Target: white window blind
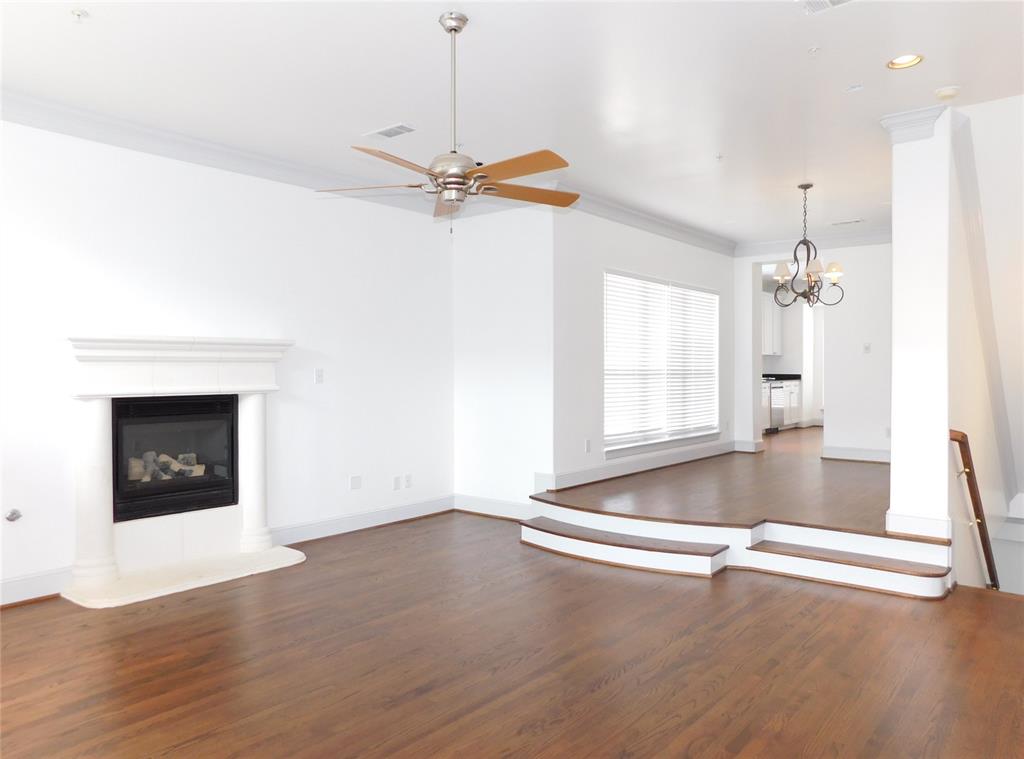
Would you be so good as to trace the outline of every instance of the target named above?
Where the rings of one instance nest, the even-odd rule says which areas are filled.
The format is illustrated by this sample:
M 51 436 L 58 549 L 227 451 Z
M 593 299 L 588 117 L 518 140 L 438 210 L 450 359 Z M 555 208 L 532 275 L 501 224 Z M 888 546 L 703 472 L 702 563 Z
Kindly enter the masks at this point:
M 671 283 L 605 272 L 604 444 L 606 450 L 632 445 L 718 432 L 719 298 L 717 294 L 688 288 Z

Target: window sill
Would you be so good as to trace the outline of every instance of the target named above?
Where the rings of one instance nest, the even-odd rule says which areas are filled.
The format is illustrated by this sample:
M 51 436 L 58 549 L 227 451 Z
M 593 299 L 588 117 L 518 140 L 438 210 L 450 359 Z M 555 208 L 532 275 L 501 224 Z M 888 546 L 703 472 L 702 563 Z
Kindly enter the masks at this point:
M 604 456 L 606 460 L 615 459 L 646 453 L 659 451 L 714 441 L 720 439 L 720 429 L 716 428 L 688 435 L 650 441 L 628 444 L 605 449 Z

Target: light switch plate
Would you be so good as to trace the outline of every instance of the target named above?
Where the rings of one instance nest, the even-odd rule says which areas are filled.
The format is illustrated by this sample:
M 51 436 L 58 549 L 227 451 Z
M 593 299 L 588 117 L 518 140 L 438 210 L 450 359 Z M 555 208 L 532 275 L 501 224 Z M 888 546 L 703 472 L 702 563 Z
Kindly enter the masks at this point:
M 361 489 L 362 485 L 362 479 L 360 475 L 354 475 L 350 477 L 350 490 L 356 490 Z
M 314 368 L 314 384 L 324 384 L 324 368 Z

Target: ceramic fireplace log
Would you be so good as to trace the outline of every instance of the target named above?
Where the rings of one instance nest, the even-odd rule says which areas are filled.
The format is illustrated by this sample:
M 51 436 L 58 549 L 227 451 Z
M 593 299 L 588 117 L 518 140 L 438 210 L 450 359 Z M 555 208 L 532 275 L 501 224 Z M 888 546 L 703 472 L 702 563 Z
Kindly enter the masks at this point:
M 127 477 L 129 481 L 139 481 L 143 480 L 146 474 L 146 469 L 145 464 L 142 458 L 129 457 L 128 462 L 128 468 Z

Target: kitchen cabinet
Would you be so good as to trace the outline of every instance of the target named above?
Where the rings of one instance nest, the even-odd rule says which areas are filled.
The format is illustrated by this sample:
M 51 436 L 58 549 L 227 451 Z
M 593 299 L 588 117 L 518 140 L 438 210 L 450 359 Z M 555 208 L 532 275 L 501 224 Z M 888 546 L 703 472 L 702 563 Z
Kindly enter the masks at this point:
M 760 430 L 768 429 L 771 425 L 770 419 L 771 415 L 770 410 L 771 404 L 770 389 L 770 385 L 767 381 L 762 381 L 761 388 L 761 402 L 760 425 Z
M 762 348 L 762 355 L 772 355 L 777 356 L 782 355 L 782 310 L 775 303 L 771 293 L 761 292 Z
M 801 384 L 800 380 L 788 380 L 783 383 L 784 411 L 784 425 L 788 426 L 797 424 L 801 421 L 802 413 Z

